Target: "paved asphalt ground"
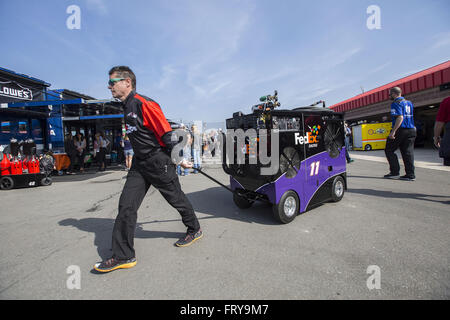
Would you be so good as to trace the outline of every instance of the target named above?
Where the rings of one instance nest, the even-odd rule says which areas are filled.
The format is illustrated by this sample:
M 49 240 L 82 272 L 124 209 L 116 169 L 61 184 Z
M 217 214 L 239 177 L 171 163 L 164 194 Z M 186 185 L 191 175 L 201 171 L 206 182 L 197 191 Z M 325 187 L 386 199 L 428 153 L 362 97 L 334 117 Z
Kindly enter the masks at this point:
M 229 192 L 199 174 L 179 178 L 184 190 L 194 207 L 204 231 L 204 237 L 190 247 L 178 248 L 172 244 L 186 232 L 178 213 L 166 203 L 158 192 L 151 188 L 140 209 L 135 242 L 138 264 L 132 269 L 115 271 L 108 274 L 92 273 L 93 264 L 109 256 L 111 233 L 126 172 L 117 170 L 71 176 L 55 177 L 52 186 L 4 191 L 0 193 L 0 299 L 299 299 L 450 299 L 450 171 L 417 167 L 415 182 L 381 179 L 387 172 L 387 164 L 382 161 L 363 160 L 365 153 L 355 154 L 356 161 L 348 166 L 349 188 L 341 202 L 325 204 L 299 216 L 290 224 L 282 225 L 275 222 L 269 207 L 259 204 L 247 210 L 236 209 Z M 70 266 L 80 269 L 80 289 L 68 289 L 67 282 L 75 276 Z M 367 280 L 375 275 L 369 265 L 380 271 L 380 288 L 369 290 Z M 228 178 L 219 167 L 204 170 L 227 185 Z

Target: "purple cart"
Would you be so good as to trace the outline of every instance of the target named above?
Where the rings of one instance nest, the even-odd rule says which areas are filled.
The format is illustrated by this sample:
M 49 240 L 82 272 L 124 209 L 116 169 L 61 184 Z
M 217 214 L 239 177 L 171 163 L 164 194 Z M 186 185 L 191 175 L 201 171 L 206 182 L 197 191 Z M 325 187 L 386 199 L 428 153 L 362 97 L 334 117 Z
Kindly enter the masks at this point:
M 243 164 L 237 164 L 237 153 L 240 149 L 237 145 L 237 141 L 227 140 L 225 136 L 223 140 L 227 142 L 226 150 L 235 150 L 233 162 L 226 155 L 224 151 L 223 170 L 230 175 L 230 186 L 229 190 L 233 192 L 233 200 L 240 209 L 248 208 L 256 201 L 262 201 L 272 204 L 274 217 L 282 223 L 288 223 L 294 220 L 297 215 L 325 202 L 332 201 L 338 202 L 342 199 L 347 188 L 343 114 L 335 112 L 329 109 L 309 106 L 290 110 L 276 110 L 265 108 L 266 104 L 253 107 L 253 113 L 246 115 L 239 112 L 234 114 L 233 118 L 227 119 L 227 129 L 242 129 L 246 133 L 250 129 L 255 129 L 258 134 L 261 129 L 265 129 L 270 133 L 268 143 L 275 137 L 273 129 L 278 133 L 279 143 L 279 170 L 273 175 L 261 175 L 261 170 L 264 166 L 259 161 L 259 136 L 246 136 L 246 148 L 242 148 L 247 161 Z M 258 159 L 257 164 L 250 164 L 249 160 L 252 155 L 251 145 L 258 147 L 252 152 Z M 251 139 L 256 139 L 256 143 L 252 143 Z

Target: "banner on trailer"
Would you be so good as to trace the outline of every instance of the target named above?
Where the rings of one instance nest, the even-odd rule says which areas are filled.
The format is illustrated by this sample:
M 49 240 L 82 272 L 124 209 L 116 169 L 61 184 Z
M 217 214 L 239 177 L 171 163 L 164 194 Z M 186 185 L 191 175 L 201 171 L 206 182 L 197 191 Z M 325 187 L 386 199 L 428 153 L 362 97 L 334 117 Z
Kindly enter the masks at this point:
M 24 101 L 31 101 L 42 100 L 43 92 L 42 87 L 33 87 L 27 86 L 23 84 L 0 77 L 0 103 L 4 103 Z

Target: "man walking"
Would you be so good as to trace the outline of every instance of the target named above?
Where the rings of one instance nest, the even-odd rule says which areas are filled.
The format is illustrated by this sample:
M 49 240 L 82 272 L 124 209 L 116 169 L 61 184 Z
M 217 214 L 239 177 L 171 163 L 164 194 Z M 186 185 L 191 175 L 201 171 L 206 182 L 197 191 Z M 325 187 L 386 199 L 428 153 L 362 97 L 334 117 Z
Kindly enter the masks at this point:
M 350 148 L 350 144 L 351 130 L 346 121 L 344 122 L 345 140 L 345 154 L 347 163 L 350 163 L 355 161 L 350 157 L 350 155 L 348 151 Z
M 437 114 L 434 129 L 434 143 L 437 148 L 439 148 L 439 156 L 444 159 L 443 166 L 450 166 L 450 97 L 446 97 L 441 103 Z M 444 128 L 445 128 L 444 136 L 441 139 L 441 134 Z
M 406 175 L 399 178 L 403 180 L 414 181 L 415 179 L 414 156 L 414 143 L 416 136 L 416 130 L 414 125 L 413 112 L 413 104 L 401 96 L 402 90 L 398 87 L 390 88 L 390 99 L 393 100 L 391 107 L 392 129 L 387 139 L 385 151 L 386 157 L 389 163 L 390 172 L 383 177 L 386 178 L 397 178 L 400 174 L 400 167 L 397 155 L 394 152 L 399 148 L 403 159 Z
M 134 236 L 137 218 L 137 211 L 151 185 L 158 189 L 163 197 L 181 214 L 182 221 L 187 228 L 186 236 L 178 240 L 175 245 L 181 247 L 189 245 L 203 236 L 199 223 L 192 206 L 182 190 L 170 154 L 171 149 L 177 141 L 173 142 L 172 135 L 172 130 L 159 105 L 151 99 L 136 93 L 136 77 L 132 70 L 125 66 L 116 66 L 109 71 L 109 83 L 108 87 L 111 91 L 113 97 L 122 100 L 127 134 L 130 140 L 134 153 L 134 159 L 119 201 L 119 212 L 115 221 L 112 237 L 112 257 L 95 265 L 94 269 L 100 272 L 109 272 L 117 269 L 134 267 L 136 263 L 134 244 Z M 192 163 L 182 162 L 183 168 L 192 168 Z

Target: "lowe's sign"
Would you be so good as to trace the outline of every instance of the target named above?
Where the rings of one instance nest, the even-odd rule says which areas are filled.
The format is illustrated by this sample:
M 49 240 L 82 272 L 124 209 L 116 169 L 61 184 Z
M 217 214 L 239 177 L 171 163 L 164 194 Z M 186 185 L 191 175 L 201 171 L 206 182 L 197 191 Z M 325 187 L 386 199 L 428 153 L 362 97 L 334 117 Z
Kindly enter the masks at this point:
M 29 100 L 29 101 L 33 100 L 33 94 L 31 89 L 24 87 L 21 86 L 12 82 L 10 82 L 4 83 L 0 82 L 0 96 L 2 96 L 15 99 L 25 100 Z

